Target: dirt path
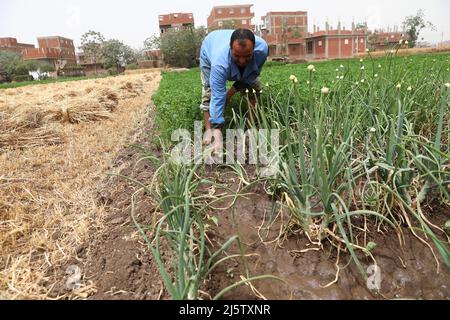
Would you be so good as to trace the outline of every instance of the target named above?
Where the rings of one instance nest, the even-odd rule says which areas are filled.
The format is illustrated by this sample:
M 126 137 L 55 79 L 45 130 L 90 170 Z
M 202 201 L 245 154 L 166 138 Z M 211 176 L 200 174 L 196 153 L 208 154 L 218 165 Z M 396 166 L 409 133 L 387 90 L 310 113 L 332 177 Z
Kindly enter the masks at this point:
M 83 273 L 81 287 L 92 286 L 96 289 L 91 291 L 88 296 L 91 299 L 131 299 L 138 300 L 147 299 L 152 300 L 159 299 L 164 296 L 163 286 L 157 269 L 150 253 L 131 221 L 131 196 L 137 189 L 136 185 L 128 180 L 117 176 L 111 176 L 105 183 L 103 190 L 97 196 L 99 201 L 105 204 L 105 218 L 102 230 L 98 233 L 91 233 L 88 241 L 78 248 L 78 259 L 74 259 L 66 265 L 78 265 Z M 132 146 L 123 149 L 113 163 L 112 170 L 118 174 L 129 177 L 143 183 L 148 183 L 153 175 L 154 169 L 150 161 L 142 161 L 137 164 L 142 156 L 141 152 Z M 147 109 L 147 114 L 128 143 L 147 147 L 151 150 L 154 129 L 152 120 L 154 111 L 150 104 Z M 154 206 L 146 195 L 142 195 L 136 199 L 136 215 L 140 224 L 149 224 Z M 65 284 L 68 276 L 61 273 L 61 281 L 57 289 L 61 292 L 67 291 Z

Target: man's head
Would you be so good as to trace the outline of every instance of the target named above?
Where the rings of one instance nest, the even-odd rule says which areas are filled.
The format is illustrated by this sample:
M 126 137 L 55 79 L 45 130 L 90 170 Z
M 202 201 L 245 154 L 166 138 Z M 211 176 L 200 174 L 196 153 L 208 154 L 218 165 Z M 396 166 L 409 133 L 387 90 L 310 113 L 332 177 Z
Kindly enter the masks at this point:
M 255 41 L 255 36 L 251 30 L 247 29 L 238 29 L 234 31 L 231 37 L 230 44 L 232 57 L 237 66 L 241 68 L 245 68 L 251 61 L 253 57 L 253 55 L 256 39 Z

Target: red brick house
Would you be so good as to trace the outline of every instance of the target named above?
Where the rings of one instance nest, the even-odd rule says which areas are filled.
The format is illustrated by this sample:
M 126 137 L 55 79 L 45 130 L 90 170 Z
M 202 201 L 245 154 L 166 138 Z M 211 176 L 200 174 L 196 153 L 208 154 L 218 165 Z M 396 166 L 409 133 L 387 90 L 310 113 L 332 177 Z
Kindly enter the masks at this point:
M 216 6 L 212 8 L 211 12 L 207 20 L 207 26 L 209 30 L 218 29 L 231 24 L 234 28 L 246 28 L 255 31 L 255 26 L 252 21 L 255 16 L 252 10 L 253 5 L 248 4 L 246 5 Z
M 153 50 L 149 50 L 145 51 L 146 60 L 139 60 L 138 63 L 139 67 L 144 68 L 160 68 L 164 67 L 163 57 L 162 54 L 161 50 L 157 49 L 151 49 Z
M 324 31 L 320 31 L 318 28 L 314 27 L 314 33 L 311 34 L 305 39 L 306 43 L 306 59 L 310 60 L 315 59 L 331 59 L 352 58 L 355 54 L 365 52 L 367 47 L 367 32 L 362 29 L 356 29 L 353 25 L 352 30 L 346 30 L 339 25 L 337 29 L 330 29 L 328 22 Z
M 28 48 L 23 51 L 23 56 L 25 60 L 37 60 L 49 63 L 50 64 L 59 69 L 68 66 L 76 66 L 77 62 L 73 40 L 66 38 L 58 36 L 53 36 L 49 37 L 39 37 L 38 40 L 39 48 Z
M 189 27 L 193 28 L 194 26 L 194 17 L 192 13 L 171 13 L 169 14 L 163 15 L 159 15 L 159 23 L 160 33 L 162 34 L 168 30 L 168 29 L 175 28 L 189 28 Z
M 86 75 L 101 74 L 107 74 L 107 70 L 104 67 L 102 62 L 100 61 L 94 62 L 93 59 L 85 55 L 84 52 L 78 52 L 77 55 L 77 61 L 78 65 L 82 67 Z
M 26 60 L 37 60 L 45 62 L 57 67 L 62 68 L 66 66 L 76 66 L 77 64 L 73 40 L 58 36 L 54 36 L 52 37 L 39 37 L 38 40 L 39 47 L 37 49 L 34 45 L 28 44 L 18 43 L 15 38 L 0 38 L 0 50 L 12 51 L 19 54 Z
M 297 11 L 291 12 L 285 11 L 283 12 L 269 12 L 264 16 L 262 18 L 261 36 L 265 39 L 268 44 L 270 49 L 269 51 L 271 58 L 280 57 L 288 57 L 291 59 L 300 59 L 304 57 L 305 53 L 305 38 L 308 32 L 308 21 L 307 12 L 303 11 Z
M 21 55 L 25 49 L 35 48 L 35 46 L 31 44 L 18 43 L 16 38 L 0 38 L 0 50 L 14 52 Z

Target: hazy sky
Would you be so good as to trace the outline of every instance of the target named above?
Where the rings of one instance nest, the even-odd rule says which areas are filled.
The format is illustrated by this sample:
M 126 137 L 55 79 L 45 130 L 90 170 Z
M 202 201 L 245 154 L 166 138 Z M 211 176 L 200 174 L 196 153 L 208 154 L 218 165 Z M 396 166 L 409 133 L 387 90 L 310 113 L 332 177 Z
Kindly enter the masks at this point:
M 17 37 L 18 41 L 37 45 L 37 36 L 61 35 L 75 40 L 75 45 L 79 47 L 81 34 L 91 29 L 99 31 L 107 38 L 116 38 L 136 48 L 141 47 L 144 40 L 153 34 L 158 33 L 158 15 L 173 12 L 193 12 L 196 25 L 206 25 L 206 19 L 214 5 L 253 3 L 256 20 L 269 11 L 297 10 L 308 11 L 310 32 L 316 23 L 323 29 L 327 19 L 335 28 L 339 18 L 346 27 L 351 28 L 351 22 L 367 21 L 370 28 L 378 28 L 396 25 L 400 26 L 405 16 L 413 14 L 419 9 L 425 9 L 426 18 L 434 23 L 437 31 L 424 31 L 422 35 L 426 41 L 433 43 L 441 41 L 442 37 L 446 40 L 450 40 L 450 0 L 344 0 L 337 1 L 327 0 L 305 0 L 301 1 L 283 0 L 257 0 L 251 1 L 227 0 L 194 1 L 178 0 L 150 1 L 126 0 L 0 0 L 0 37 Z

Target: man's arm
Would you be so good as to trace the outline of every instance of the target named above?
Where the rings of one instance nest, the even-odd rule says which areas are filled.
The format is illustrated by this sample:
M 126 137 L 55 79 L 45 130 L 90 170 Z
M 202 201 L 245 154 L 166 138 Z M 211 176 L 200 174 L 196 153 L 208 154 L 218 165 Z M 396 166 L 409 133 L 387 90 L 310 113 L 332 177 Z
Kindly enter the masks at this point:
M 210 117 L 209 121 L 212 127 L 221 127 L 224 123 L 224 111 L 227 100 L 226 79 L 227 81 L 226 70 L 221 66 L 212 66 L 211 70 L 210 83 L 211 91 L 210 112 Z
M 220 66 L 212 66 L 210 76 L 211 98 L 209 111 L 204 111 L 205 130 L 206 128 L 203 144 L 208 145 L 214 140 L 214 149 L 216 153 L 220 153 L 222 138 L 221 127 L 223 126 L 224 120 L 224 113 L 225 105 L 227 104 L 233 93 L 232 91 L 227 93 L 226 88 L 226 70 Z

